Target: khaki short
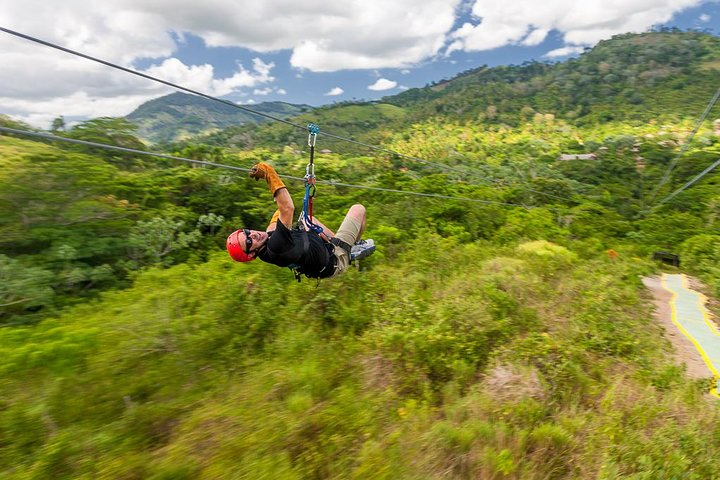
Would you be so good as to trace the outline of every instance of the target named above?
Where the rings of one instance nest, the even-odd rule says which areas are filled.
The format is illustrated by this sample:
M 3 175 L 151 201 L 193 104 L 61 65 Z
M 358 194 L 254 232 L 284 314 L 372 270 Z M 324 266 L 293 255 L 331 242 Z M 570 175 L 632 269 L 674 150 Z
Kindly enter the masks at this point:
M 347 215 L 343 221 L 335 236 L 341 240 L 352 246 L 358 241 L 361 228 L 361 222 Z M 349 266 L 350 260 L 349 254 L 342 248 L 335 246 L 334 253 L 337 260 L 335 269 L 335 273 L 331 277 L 331 278 L 340 274 Z

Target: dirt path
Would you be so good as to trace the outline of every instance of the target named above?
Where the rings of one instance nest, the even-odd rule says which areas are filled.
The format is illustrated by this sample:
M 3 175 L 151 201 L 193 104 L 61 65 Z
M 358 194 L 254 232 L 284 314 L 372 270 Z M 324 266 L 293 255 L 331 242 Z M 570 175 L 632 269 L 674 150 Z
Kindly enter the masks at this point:
M 691 341 L 681 333 L 672 321 L 670 302 L 672 295 L 661 285 L 661 277 L 646 277 L 642 280 L 644 285 L 651 291 L 656 308 L 655 312 L 655 316 L 660 323 L 665 329 L 666 335 L 673 345 L 675 359 L 677 363 L 686 365 L 688 376 L 696 379 L 713 377 L 713 374 Z

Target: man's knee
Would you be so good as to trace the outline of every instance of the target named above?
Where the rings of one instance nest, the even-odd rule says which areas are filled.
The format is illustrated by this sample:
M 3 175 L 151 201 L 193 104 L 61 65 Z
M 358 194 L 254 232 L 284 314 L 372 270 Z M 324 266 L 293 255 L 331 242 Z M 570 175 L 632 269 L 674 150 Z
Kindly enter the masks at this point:
M 360 204 L 355 204 L 350 208 L 347 215 L 361 222 L 365 219 L 366 214 L 366 210 L 364 206 Z

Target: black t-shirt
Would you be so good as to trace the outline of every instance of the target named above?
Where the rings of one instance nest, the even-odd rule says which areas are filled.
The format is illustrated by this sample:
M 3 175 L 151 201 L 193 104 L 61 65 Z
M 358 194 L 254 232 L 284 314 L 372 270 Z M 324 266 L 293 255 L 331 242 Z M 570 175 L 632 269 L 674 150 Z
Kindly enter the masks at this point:
M 324 278 L 334 274 L 334 257 L 331 253 L 332 245 L 325 242 L 315 233 L 296 229 L 289 230 L 282 222 L 278 221 L 275 231 L 271 232 L 264 249 L 258 252 L 258 256 L 262 261 L 283 267 L 292 266 L 305 275 L 314 278 Z

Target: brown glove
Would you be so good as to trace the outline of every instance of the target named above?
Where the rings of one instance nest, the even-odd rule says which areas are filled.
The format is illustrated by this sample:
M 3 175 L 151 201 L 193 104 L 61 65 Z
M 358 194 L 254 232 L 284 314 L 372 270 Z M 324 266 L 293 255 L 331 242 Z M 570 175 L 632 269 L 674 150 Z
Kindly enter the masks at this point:
M 286 188 L 285 185 L 279 177 L 277 173 L 271 165 L 261 162 L 253 166 L 249 174 L 250 177 L 257 180 L 262 179 L 266 179 L 268 185 L 273 197 L 277 191 L 282 188 Z

